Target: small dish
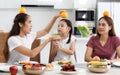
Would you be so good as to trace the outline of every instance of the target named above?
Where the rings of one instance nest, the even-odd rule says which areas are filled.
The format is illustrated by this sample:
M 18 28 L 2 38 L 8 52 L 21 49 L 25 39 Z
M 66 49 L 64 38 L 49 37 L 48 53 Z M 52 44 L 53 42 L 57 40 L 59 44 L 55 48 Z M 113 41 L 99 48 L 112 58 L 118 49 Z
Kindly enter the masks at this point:
M 0 67 L 0 71 L 3 72 L 11 72 L 9 70 L 10 66 L 14 66 L 13 65 L 9 65 L 5 64 L 7 65 L 1 65 Z M 21 66 L 17 66 L 19 71 L 19 69 L 22 69 Z
M 61 73 L 66 74 L 75 74 L 79 72 L 77 71 L 60 71 Z
M 51 71 L 54 70 L 54 65 L 50 63 L 46 64 L 46 69 L 47 71 Z
M 46 68 L 47 71 L 53 71 L 55 69 L 53 68 Z
M 45 71 L 44 69 L 40 70 L 38 70 L 26 69 L 27 70 L 22 69 L 24 73 L 32 75 L 41 74 Z
M 39 62 L 33 61 L 19 61 L 19 64 L 23 64 L 21 65 L 28 64 L 37 64 Z

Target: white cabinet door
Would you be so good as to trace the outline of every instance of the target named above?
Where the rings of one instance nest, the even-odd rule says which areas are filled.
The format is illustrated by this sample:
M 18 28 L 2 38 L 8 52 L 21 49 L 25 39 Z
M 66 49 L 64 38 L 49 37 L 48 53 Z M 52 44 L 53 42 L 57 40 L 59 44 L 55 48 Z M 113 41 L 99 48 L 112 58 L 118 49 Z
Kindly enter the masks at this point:
M 75 49 L 77 61 L 77 63 L 85 63 L 84 58 L 87 46 L 86 48 L 87 41 L 88 43 L 89 38 L 77 38 L 76 41 L 76 45 Z
M 74 4 L 73 0 L 58 0 L 58 3 L 57 0 L 54 6 L 55 9 L 73 9 Z
M 120 1 L 119 3 L 115 2 L 113 8 L 114 6 L 113 14 L 114 12 L 113 17 L 115 27 L 114 25 L 115 28 L 115 31 L 118 37 L 119 36 L 120 38 Z
M 41 63 L 47 64 L 48 62 L 49 64 L 49 59 L 50 47 L 50 43 L 48 43 L 43 49 L 40 53 L 40 57 Z M 41 45 L 43 42 L 47 39 L 41 39 Z
M 23 0 L 0 0 L 0 8 L 19 8 L 21 5 L 21 1 Z
M 97 0 L 74 0 L 74 8 L 79 9 L 96 9 Z

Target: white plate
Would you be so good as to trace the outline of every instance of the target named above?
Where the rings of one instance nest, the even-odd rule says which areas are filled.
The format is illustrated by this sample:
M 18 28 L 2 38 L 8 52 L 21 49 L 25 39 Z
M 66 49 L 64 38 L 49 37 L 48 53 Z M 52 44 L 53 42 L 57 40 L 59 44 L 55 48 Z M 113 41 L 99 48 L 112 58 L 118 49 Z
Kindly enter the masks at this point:
M 53 71 L 55 69 L 53 68 L 46 68 L 47 71 Z
M 5 64 L 7 65 L 0 65 L 0 71 L 5 72 L 9 72 L 9 70 L 10 66 L 14 66 L 13 65 L 9 65 Z M 21 68 L 21 66 L 17 66 L 18 68 L 19 71 Z
M 113 65 L 120 66 L 120 62 L 113 62 Z
M 75 74 L 79 72 L 77 71 L 60 71 L 61 73 L 66 74 Z
M 19 64 L 23 62 L 25 62 L 33 64 L 39 63 L 35 61 L 19 61 Z

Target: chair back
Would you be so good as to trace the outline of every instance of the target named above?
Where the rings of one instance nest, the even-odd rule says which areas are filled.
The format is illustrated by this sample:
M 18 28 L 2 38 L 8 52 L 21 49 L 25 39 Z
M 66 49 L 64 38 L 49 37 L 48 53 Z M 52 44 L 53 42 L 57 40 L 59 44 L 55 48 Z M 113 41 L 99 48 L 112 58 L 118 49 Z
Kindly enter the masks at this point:
M 57 53 L 57 51 L 58 50 L 54 49 L 53 42 L 51 42 L 50 47 L 49 59 L 49 63 L 53 62 L 55 57 Z M 75 51 L 74 54 L 75 60 L 77 63 L 76 55 Z
M 6 44 L 8 33 L 2 32 L 0 32 L 0 63 L 5 63 L 6 61 L 3 53 L 4 49 L 4 48 Z
M 57 51 L 58 50 L 54 49 L 53 42 L 51 42 L 50 47 L 49 59 L 49 63 L 53 62 L 55 57 L 57 53 Z
M 5 59 L 5 55 L 4 57 L 3 51 L 5 47 L 7 39 L 8 33 L 2 32 L 0 32 L 0 63 L 6 63 L 7 61 Z M 32 49 L 40 45 L 40 39 L 35 39 L 33 43 L 32 44 Z M 40 63 L 40 52 L 36 57 L 32 58 L 29 59 L 32 61 L 36 61 Z
M 32 49 L 33 49 L 40 45 L 40 39 L 35 39 L 33 43 L 32 44 Z M 36 61 L 40 63 L 40 53 L 38 54 L 33 58 L 30 58 L 31 61 Z

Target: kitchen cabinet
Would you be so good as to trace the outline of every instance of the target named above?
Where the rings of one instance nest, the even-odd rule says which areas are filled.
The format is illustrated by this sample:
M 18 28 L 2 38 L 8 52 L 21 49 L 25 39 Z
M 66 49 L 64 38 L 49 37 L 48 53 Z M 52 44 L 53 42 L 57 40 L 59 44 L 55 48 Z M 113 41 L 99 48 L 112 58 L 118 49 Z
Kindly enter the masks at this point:
M 119 30 L 120 26 L 120 17 L 119 12 L 120 14 L 119 6 L 120 8 L 120 2 L 99 2 L 97 7 L 98 9 L 98 19 L 103 16 L 103 12 L 105 11 L 109 11 L 110 15 L 109 16 L 113 19 L 114 23 L 115 33 L 116 31 L 117 36 L 119 36 L 120 38 L 120 28 Z
M 23 0 L 0 0 L 0 8 L 19 8 L 21 5 L 21 1 Z
M 60 0 L 54 4 L 54 8 L 57 9 L 73 9 L 74 4 L 74 0 Z
M 77 9 L 96 9 L 97 0 L 74 0 L 74 8 Z
M 89 37 L 87 38 L 76 38 L 75 52 L 76 53 L 77 63 L 85 63 L 84 58 L 86 50 L 86 45 L 89 39 Z
M 54 5 L 54 2 L 56 1 L 52 0 L 0 0 L 0 8 L 20 8 L 22 4 L 23 5 Z
M 57 9 L 95 9 L 96 8 L 96 4 L 97 0 L 62 0 L 60 1 L 55 3 L 55 4 L 54 8 Z

